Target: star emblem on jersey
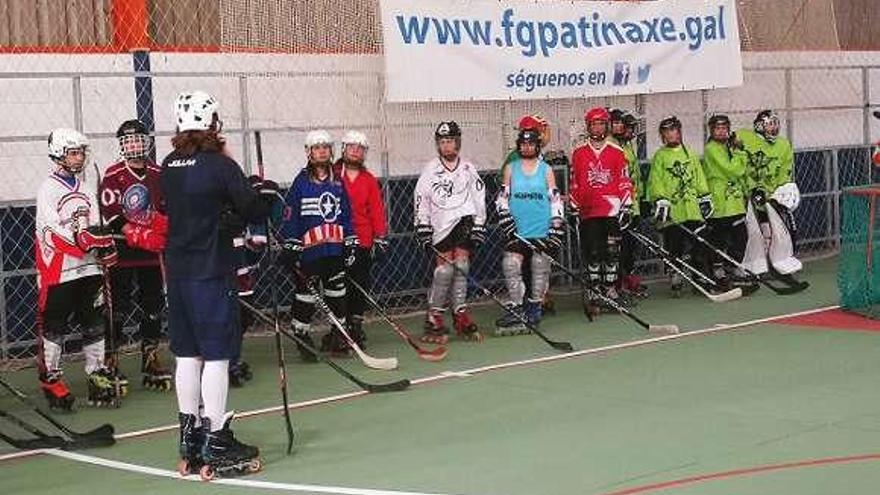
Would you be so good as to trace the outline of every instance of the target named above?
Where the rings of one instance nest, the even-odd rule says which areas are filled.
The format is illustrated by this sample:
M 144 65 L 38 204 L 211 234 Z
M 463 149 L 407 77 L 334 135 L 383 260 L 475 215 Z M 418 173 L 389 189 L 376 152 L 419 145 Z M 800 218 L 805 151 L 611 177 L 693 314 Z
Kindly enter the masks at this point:
M 327 222 L 334 222 L 338 216 L 340 208 L 338 200 L 332 193 L 324 192 L 319 198 L 319 208 L 322 218 Z

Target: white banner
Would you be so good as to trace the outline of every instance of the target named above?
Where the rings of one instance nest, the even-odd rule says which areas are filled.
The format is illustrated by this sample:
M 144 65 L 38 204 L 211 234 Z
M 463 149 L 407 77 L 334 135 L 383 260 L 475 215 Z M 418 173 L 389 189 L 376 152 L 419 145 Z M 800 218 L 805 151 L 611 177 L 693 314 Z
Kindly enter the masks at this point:
M 742 85 L 743 77 L 735 0 L 672 0 L 640 2 L 449 0 L 380 0 L 386 70 L 386 99 L 393 102 L 559 98 L 691 90 Z

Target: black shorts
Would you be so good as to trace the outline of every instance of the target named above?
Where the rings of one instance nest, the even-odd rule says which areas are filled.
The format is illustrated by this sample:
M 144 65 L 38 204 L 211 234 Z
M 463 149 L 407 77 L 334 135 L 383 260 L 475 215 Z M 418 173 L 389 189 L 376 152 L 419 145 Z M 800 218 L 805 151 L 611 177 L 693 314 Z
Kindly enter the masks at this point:
M 458 248 L 472 249 L 472 245 L 470 239 L 470 235 L 474 225 L 474 220 L 472 216 L 466 216 L 461 218 L 457 224 L 447 236 L 435 245 L 436 249 L 441 252 L 446 252 Z

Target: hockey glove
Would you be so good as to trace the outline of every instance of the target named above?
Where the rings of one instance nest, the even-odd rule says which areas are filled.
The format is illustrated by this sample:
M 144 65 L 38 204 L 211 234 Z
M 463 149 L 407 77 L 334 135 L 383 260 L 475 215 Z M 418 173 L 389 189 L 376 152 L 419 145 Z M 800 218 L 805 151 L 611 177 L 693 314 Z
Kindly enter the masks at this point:
M 293 238 L 295 239 L 287 239 L 281 244 L 279 253 L 276 260 L 277 265 L 291 270 L 295 267 L 303 250 L 303 245 L 301 240 Z
M 126 223 L 122 228 L 122 232 L 125 236 L 126 242 L 129 247 L 155 252 L 159 252 L 164 250 L 167 240 L 168 223 L 165 215 L 156 213 L 151 218 L 150 225 L 142 225 L 138 223 Z
M 558 217 L 551 218 L 551 223 L 546 240 L 542 243 L 544 248 L 545 253 L 550 254 L 554 253 L 561 248 L 564 242 L 565 232 L 565 225 L 563 219 Z
M 475 224 L 472 228 L 470 232 L 469 238 L 472 245 L 474 251 L 478 250 L 486 241 L 486 231 L 484 226 Z
M 579 222 L 580 214 L 579 208 L 575 203 L 570 202 L 566 204 L 566 216 L 568 221 L 570 225 L 574 226 Z
M 618 223 L 620 231 L 625 231 L 631 226 L 633 218 L 632 205 L 626 204 L 620 207 L 617 218 Z
M 669 219 L 671 204 L 668 200 L 664 199 L 660 199 L 655 202 L 654 213 L 653 217 L 656 223 L 666 223 Z
M 374 239 L 372 248 L 371 255 L 374 261 L 379 261 L 385 258 L 388 252 L 389 248 L 389 241 L 384 237 L 379 237 Z
M 356 236 L 351 235 L 345 237 L 343 242 L 344 252 L 344 261 L 346 268 L 348 268 L 354 265 L 356 260 L 358 244 L 358 240 Z
M 432 245 L 433 239 L 433 229 L 431 225 L 425 224 L 420 224 L 416 226 L 416 235 L 417 241 L 425 250 L 429 250 L 430 246 Z
M 793 182 L 789 182 L 777 188 L 771 196 L 770 199 L 790 211 L 794 211 L 799 205 L 801 198 L 800 192 L 798 186 Z
M 514 240 L 516 232 L 516 226 L 515 222 L 513 218 L 508 211 L 499 213 L 499 228 L 507 240 Z
M 105 229 L 99 226 L 91 226 L 77 232 L 75 239 L 77 246 L 83 251 L 88 252 L 102 248 L 109 248 L 114 247 L 113 237 L 105 233 Z
M 761 189 L 754 189 L 751 194 L 751 199 L 753 203 L 757 206 L 762 207 L 766 204 L 766 193 Z
M 714 207 L 710 196 L 704 196 L 699 199 L 699 205 L 700 213 L 703 219 L 707 219 L 711 217 L 714 211 Z
M 98 263 L 104 267 L 107 268 L 111 267 L 117 264 L 118 260 L 118 252 L 114 244 L 109 247 L 101 247 L 97 248 L 95 252 Z
M 220 213 L 218 229 L 221 236 L 227 238 L 233 238 L 242 236 L 247 225 L 243 218 L 229 208 Z

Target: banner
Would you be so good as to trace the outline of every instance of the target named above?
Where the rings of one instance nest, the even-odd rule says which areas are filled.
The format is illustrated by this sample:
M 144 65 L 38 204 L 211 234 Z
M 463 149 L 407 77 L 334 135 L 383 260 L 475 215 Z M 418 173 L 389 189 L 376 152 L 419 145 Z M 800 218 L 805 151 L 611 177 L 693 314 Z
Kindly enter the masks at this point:
M 691 90 L 742 85 L 743 77 L 735 0 L 673 0 L 636 2 L 451 0 L 380 0 L 384 47 L 387 101 L 397 102 L 555 98 L 583 97 Z

